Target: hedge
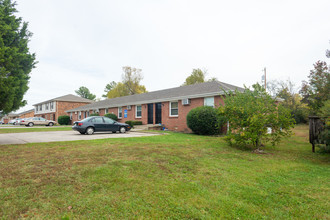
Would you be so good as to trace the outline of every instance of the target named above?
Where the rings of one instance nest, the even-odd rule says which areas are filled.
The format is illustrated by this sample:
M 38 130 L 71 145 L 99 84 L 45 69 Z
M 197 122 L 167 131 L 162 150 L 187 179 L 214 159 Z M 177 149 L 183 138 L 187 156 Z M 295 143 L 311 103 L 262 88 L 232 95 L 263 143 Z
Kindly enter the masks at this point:
M 58 118 L 58 123 L 61 125 L 69 125 L 70 121 L 70 116 L 64 115 L 60 116 Z
M 115 114 L 109 113 L 105 114 L 104 116 L 112 119 L 116 121 L 118 120 L 118 118 Z
M 192 109 L 187 115 L 187 125 L 194 133 L 202 135 L 210 135 L 219 134 L 224 121 L 223 117 L 220 116 L 215 108 L 208 106 L 203 106 Z
M 125 123 L 129 125 L 133 128 L 135 124 L 136 125 L 142 125 L 142 121 L 126 121 Z

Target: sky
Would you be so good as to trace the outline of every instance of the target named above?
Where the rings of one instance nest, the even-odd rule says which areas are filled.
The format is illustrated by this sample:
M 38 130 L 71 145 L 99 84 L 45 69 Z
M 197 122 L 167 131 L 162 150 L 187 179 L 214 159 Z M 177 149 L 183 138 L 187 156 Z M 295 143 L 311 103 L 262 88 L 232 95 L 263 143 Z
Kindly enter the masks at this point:
M 330 0 L 234 0 L 230 1 L 212 0 L 168 0 L 164 1 L 146 0 L 123 0 L 119 1 L 107 0 L 88 1 L 84 0 L 16 0 L 18 13 L 16 14 L 29 24 L 28 28 L 33 34 L 29 44 L 30 52 L 35 53 L 38 63 L 32 71 L 28 90 L 24 97 L 28 104 L 16 112 L 32 109 L 34 104 L 67 94 L 73 94 L 81 86 L 85 86 L 100 99 L 103 94 L 106 84 L 112 81 L 121 82 L 122 66 L 129 66 L 141 69 L 144 77 L 141 83 L 149 91 L 153 91 L 180 86 L 195 68 L 207 69 L 208 78 L 215 77 L 220 81 L 238 86 L 248 86 L 261 81 L 262 71 L 265 66 L 267 70 L 267 80 L 292 80 L 298 88 L 302 80 L 306 80 L 315 62 L 319 60 L 330 62 L 325 55 L 326 49 L 330 49 Z

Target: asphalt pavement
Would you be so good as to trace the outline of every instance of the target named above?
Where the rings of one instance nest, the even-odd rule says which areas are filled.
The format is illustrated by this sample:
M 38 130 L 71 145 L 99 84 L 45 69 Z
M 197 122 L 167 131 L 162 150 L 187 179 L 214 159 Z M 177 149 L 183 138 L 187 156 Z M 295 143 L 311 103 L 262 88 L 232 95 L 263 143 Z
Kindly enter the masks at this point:
M 103 139 L 110 138 L 119 138 L 140 137 L 159 135 L 154 133 L 131 132 L 123 133 L 101 132 L 95 133 L 92 135 L 82 135 L 75 131 L 50 131 L 48 132 L 36 132 L 14 133 L 8 133 L 0 134 L 0 145 L 15 144 L 37 143 L 42 142 L 54 142 L 63 141 L 86 140 Z

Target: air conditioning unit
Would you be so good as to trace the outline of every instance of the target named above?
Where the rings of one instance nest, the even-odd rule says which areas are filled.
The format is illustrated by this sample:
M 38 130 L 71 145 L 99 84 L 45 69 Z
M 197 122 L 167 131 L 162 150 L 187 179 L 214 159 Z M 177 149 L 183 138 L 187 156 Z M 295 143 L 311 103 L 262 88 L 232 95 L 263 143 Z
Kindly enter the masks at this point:
M 182 101 L 182 105 L 189 105 L 190 103 L 190 99 L 183 99 Z
M 127 110 L 131 110 L 131 105 L 128 105 L 127 108 Z

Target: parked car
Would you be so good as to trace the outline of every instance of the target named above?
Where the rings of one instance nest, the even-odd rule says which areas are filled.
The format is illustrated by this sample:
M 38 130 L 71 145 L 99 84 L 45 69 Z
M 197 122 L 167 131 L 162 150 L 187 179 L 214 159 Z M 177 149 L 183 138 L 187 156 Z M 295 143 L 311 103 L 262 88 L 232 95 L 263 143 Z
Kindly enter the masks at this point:
M 23 120 L 22 120 L 20 124 L 23 125 L 33 127 L 31 126 L 37 125 L 41 125 L 52 126 L 56 124 L 56 122 L 51 120 L 47 120 L 41 117 L 35 117 L 31 118 L 27 118 Z
M 73 123 L 72 129 L 81 133 L 82 134 L 86 134 L 91 135 L 95 132 L 104 131 L 111 131 L 115 134 L 118 130 L 121 133 L 125 133 L 125 132 L 130 130 L 131 129 L 130 125 L 124 123 L 120 123 L 111 119 L 107 117 L 99 116 L 91 116 L 93 117 L 88 117 L 80 121 L 77 121 Z
M 15 120 L 13 124 L 16 125 L 20 125 L 20 124 L 23 119 L 24 118 L 19 118 L 15 119 Z
M 17 119 L 13 119 L 9 121 L 8 124 L 15 124 L 16 120 Z

